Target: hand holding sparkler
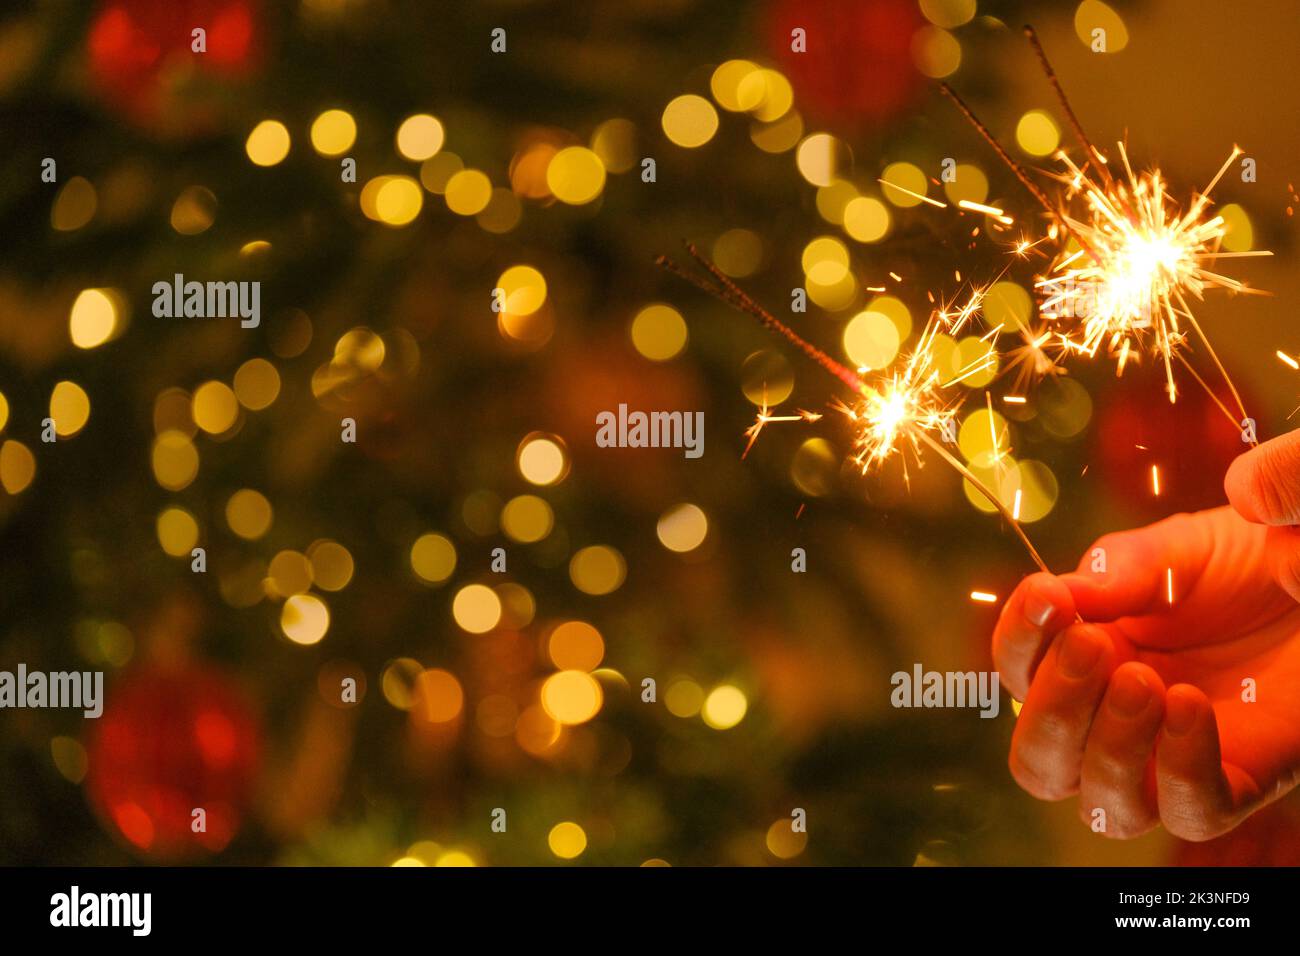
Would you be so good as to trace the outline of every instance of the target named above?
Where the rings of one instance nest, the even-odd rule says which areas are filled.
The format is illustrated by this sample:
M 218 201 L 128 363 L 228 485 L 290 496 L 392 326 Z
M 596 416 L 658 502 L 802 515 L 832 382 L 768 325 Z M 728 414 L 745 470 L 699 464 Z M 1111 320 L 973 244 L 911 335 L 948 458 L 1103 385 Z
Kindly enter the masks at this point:
M 1203 840 L 1218 836 L 1294 787 L 1300 778 L 1300 698 L 1290 692 L 1300 678 L 1300 605 L 1272 579 L 1268 528 L 1253 524 L 1230 506 L 1171 518 L 1141 529 L 1104 536 L 1086 551 L 1077 572 L 1057 577 L 1038 573 L 1024 580 L 1005 604 L 993 638 L 994 661 L 1009 692 L 1024 702 L 1013 735 L 1008 765 L 1021 787 L 1041 799 L 1058 800 L 1077 794 L 1082 821 L 1113 838 L 1132 838 L 1161 823 L 1178 838 Z M 1294 471 L 1288 501 L 1300 502 L 1300 471 Z M 1096 624 L 1071 624 L 1078 614 Z M 1232 481 L 1228 484 L 1235 505 L 1241 506 Z

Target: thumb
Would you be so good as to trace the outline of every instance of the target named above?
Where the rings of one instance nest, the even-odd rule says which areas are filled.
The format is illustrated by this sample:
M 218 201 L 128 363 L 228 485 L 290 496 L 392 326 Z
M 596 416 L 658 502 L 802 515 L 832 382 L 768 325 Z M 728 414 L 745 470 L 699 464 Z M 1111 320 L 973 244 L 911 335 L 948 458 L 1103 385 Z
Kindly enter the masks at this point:
M 1295 430 L 1266 442 L 1236 458 L 1227 471 L 1224 482 L 1225 491 L 1232 506 L 1245 520 L 1265 525 L 1282 526 L 1300 524 L 1300 430 Z

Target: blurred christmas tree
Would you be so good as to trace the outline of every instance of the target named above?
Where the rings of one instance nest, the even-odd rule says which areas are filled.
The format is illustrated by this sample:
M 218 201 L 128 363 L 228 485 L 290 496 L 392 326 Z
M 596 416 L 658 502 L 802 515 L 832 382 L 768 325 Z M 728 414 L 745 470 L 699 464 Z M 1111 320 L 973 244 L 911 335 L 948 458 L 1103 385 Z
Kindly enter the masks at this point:
M 879 179 L 927 193 L 943 156 L 962 163 L 961 196 L 981 202 L 1017 188 L 930 88 L 955 70 L 973 96 L 1000 88 L 989 45 L 1012 43 L 1023 5 L 952 0 L 428 4 L 353 0 L 114 0 L 70 14 L 41 3 L 11 5 L 0 24 L 0 122 L 8 134 L 0 189 L 1 665 L 108 670 L 108 707 L 98 724 L 57 710 L 4 713 L 0 859 L 8 863 L 155 860 L 349 863 L 776 863 L 1041 862 L 1002 767 L 1010 720 L 888 710 L 889 673 L 900 668 L 983 666 L 986 619 L 950 599 L 965 584 L 1002 587 L 1023 569 L 1022 555 L 939 469 L 863 479 L 841 465 L 847 439 L 834 426 L 770 428 L 743 464 L 741 433 L 761 401 L 814 408 L 823 386 L 744 321 L 655 271 L 651 260 L 690 238 L 765 301 L 783 307 L 798 286 L 813 300 L 801 328 L 828 348 L 898 349 L 932 306 L 924 291 L 992 277 L 1002 254 L 983 215 L 934 215 Z M 705 410 L 707 455 L 596 447 L 594 415 L 618 407 Z M 1017 450 L 1050 447 L 1064 496 L 1078 474 L 1088 393 L 1071 379 L 1018 422 Z M 261 283 L 261 323 L 154 317 L 151 287 L 174 277 Z M 791 573 L 792 548 L 806 550 L 808 572 Z M 795 810 L 806 810 L 811 837 L 790 828 Z M 1078 552 L 1067 532 L 1050 554 Z M 39 439 L 48 416 L 59 440 Z

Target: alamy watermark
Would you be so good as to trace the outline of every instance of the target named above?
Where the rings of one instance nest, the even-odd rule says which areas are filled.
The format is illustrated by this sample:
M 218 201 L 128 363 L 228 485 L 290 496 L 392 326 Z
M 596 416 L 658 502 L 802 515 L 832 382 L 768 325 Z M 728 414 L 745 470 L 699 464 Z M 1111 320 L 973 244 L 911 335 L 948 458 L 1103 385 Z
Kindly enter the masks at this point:
M 19 663 L 16 672 L 0 671 L 0 708 L 81 708 L 86 718 L 100 718 L 103 710 L 103 672 L 54 672 L 28 671 L 25 664 Z
M 223 318 L 240 317 L 242 328 L 257 328 L 260 323 L 260 281 L 209 281 L 205 283 L 197 281 L 185 281 L 183 274 L 176 273 L 172 282 L 164 280 L 155 283 L 152 288 L 154 297 L 153 316 L 160 318 Z
M 596 443 L 599 447 L 660 448 L 682 448 L 687 459 L 696 459 L 702 456 L 704 449 L 704 412 L 629 411 L 626 403 L 620 403 L 616 412 L 603 410 L 596 415 L 597 432 Z
M 891 693 L 891 704 L 896 708 L 979 708 L 981 718 L 996 718 L 1000 708 L 1000 683 L 997 671 L 940 672 L 923 670 L 922 664 L 916 663 L 911 672 L 901 671 L 893 673 L 891 680 L 894 689 Z
M 57 893 L 51 896 L 50 925 L 54 927 L 129 927 L 135 936 L 148 936 L 151 931 L 151 892 L 116 893 L 82 893 L 78 885 L 73 885 L 68 893 Z

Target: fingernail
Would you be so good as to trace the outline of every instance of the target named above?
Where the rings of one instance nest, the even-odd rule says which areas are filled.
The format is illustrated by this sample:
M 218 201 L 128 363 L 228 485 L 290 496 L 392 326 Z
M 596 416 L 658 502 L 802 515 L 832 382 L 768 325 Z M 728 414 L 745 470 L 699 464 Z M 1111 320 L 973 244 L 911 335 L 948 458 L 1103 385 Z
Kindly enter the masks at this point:
M 1024 609 L 1026 618 L 1035 626 L 1041 628 L 1047 623 L 1056 609 L 1054 604 L 1031 587 L 1025 599 Z
M 1113 711 L 1123 717 L 1135 717 L 1144 711 L 1151 697 L 1150 689 L 1140 676 L 1133 674 L 1116 681 L 1110 693 L 1110 706 Z
M 1101 656 L 1102 649 L 1100 643 L 1079 632 L 1067 632 L 1063 639 L 1058 658 L 1058 667 L 1063 674 L 1069 677 L 1078 679 L 1087 676 L 1094 668 Z
M 1197 704 L 1184 696 L 1171 694 L 1166 701 L 1165 729 L 1169 733 L 1176 736 L 1180 736 L 1189 732 L 1196 720 L 1198 709 Z

